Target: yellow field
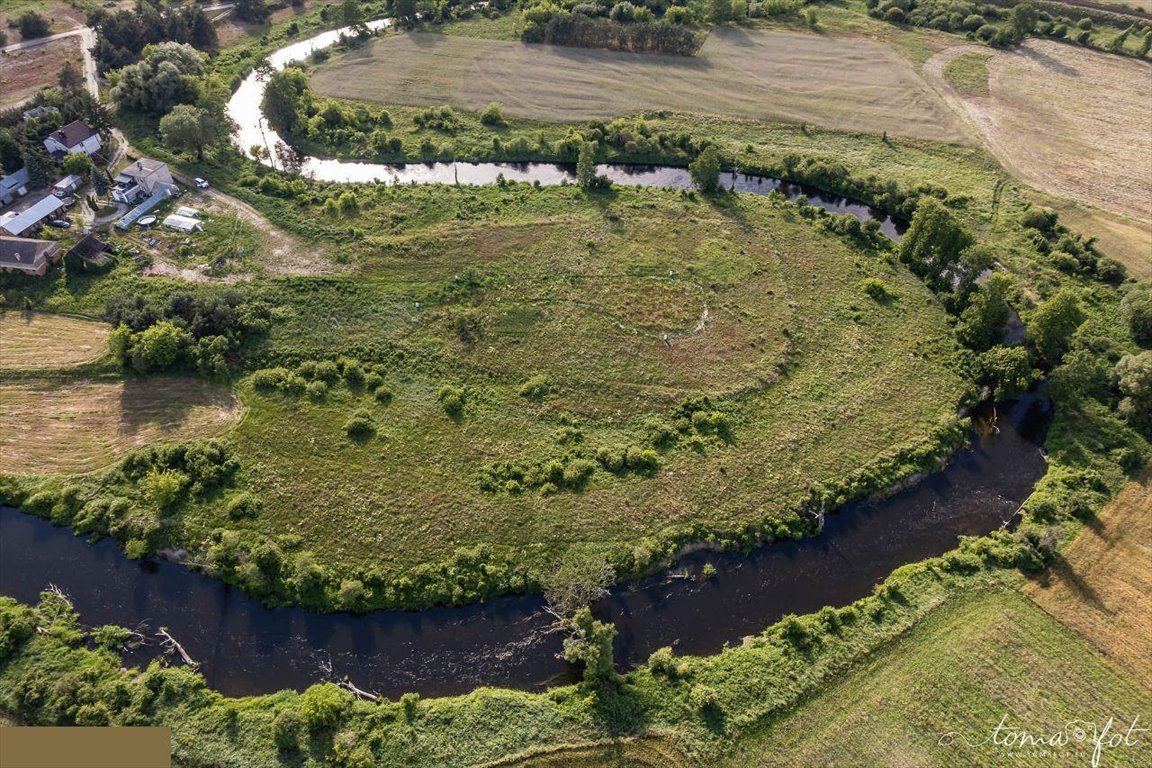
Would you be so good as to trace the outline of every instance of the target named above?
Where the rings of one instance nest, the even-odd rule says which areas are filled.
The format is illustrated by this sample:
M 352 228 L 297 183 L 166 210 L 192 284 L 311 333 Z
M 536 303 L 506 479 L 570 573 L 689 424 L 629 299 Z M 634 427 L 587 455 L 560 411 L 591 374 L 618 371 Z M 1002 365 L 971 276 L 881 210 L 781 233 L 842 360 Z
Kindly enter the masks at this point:
M 222 433 L 238 421 L 242 410 L 230 389 L 197 378 L 157 377 L 139 380 L 81 380 L 62 383 L 44 380 L 0 381 L 0 469 L 7 472 L 30 473 L 72 473 L 88 471 L 105 466 L 131 450 L 150 443 L 208 437 Z
M 714 29 L 696 57 L 659 56 L 558 47 L 420 33 L 389 36 L 342 55 L 319 67 L 312 80 L 315 91 L 326 96 L 414 106 L 447 104 L 473 111 L 495 101 L 510 115 L 554 121 L 568 121 L 614 117 L 650 109 L 815 123 L 830 128 L 963 142 L 967 135 L 946 103 L 920 79 L 910 64 L 884 43 L 787 32 Z
M 1148 467 L 1140 477 L 1132 482 L 1101 512 L 1097 521 L 1079 534 L 1058 559 L 1044 579 L 1029 586 L 1027 592 L 1044 610 L 1082 635 L 1152 690 L 1152 467 Z
M 105 350 L 106 338 L 111 328 L 104 323 L 44 313 L 8 311 L 0 314 L 0 370 L 21 370 L 59 368 L 79 364 L 99 357 Z

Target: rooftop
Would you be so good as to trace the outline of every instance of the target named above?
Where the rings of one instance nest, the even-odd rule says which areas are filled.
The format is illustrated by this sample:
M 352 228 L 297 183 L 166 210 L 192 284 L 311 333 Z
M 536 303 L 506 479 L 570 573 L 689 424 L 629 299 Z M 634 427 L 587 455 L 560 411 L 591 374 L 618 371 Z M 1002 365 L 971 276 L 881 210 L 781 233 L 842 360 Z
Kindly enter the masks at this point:
M 33 267 L 48 254 L 59 247 L 55 241 L 0 236 L 0 265 L 11 267 Z
M 48 216 L 65 207 L 65 203 L 60 199 L 52 195 L 48 195 L 6 222 L 1 228 L 14 235 L 19 235 Z
M 98 132 L 82 121 L 76 120 L 51 133 L 50 137 L 66 147 L 74 147 L 91 137 L 97 135 Z

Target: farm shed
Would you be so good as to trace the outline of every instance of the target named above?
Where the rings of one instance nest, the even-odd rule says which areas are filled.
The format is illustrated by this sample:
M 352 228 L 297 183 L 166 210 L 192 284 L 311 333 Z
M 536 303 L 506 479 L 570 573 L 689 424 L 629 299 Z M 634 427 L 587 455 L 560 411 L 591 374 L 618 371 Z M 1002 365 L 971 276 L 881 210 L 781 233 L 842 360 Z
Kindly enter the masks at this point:
M 37 227 L 46 219 L 66 207 L 64 201 L 52 195 L 48 195 L 0 226 L 0 231 L 15 236 L 19 236 Z

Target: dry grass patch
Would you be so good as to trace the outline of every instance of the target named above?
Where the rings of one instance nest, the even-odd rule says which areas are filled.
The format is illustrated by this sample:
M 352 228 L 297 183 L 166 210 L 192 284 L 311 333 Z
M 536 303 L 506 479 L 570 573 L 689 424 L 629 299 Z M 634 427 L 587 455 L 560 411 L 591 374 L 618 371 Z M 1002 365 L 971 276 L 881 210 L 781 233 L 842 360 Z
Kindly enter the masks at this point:
M 1015 51 L 998 51 L 989 60 L 989 98 L 964 98 L 951 90 L 942 74 L 948 63 L 972 50 L 963 46 L 943 52 L 925 65 L 925 75 L 980 128 L 991 151 L 1021 179 L 1047 192 L 1148 222 L 1152 221 L 1152 133 L 1149 129 L 1149 106 L 1152 102 L 1152 67 L 1148 63 L 1049 41 L 1031 40 Z
M 0 314 L 0 370 L 50 369 L 70 366 L 96 359 L 104 352 L 110 327 L 105 323 L 45 313 L 8 311 Z
M 20 473 L 72 473 L 88 471 L 105 466 L 129 451 L 151 443 L 209 437 L 222 433 L 237 422 L 242 412 L 231 390 L 198 378 L 157 377 L 138 380 L 84 380 L 64 382 L 41 380 L 8 381 L 0 383 L 0 454 L 4 471 Z
M 923 83 L 909 64 L 884 43 L 789 32 L 714 30 L 696 57 L 659 56 L 535 45 L 421 33 L 390 36 L 333 59 L 316 70 L 312 83 L 317 92 L 327 96 L 415 106 L 447 104 L 476 111 L 495 100 L 509 115 L 555 121 L 609 118 L 647 109 L 657 109 L 814 123 L 831 128 L 962 142 L 966 135 L 945 103 Z
M 1043 609 L 1084 636 L 1106 654 L 1114 658 L 1146 686 L 1152 689 L 1152 467 L 1148 467 L 1137 480 L 1133 480 L 1067 548 L 1042 579 L 1030 585 L 1026 591 Z

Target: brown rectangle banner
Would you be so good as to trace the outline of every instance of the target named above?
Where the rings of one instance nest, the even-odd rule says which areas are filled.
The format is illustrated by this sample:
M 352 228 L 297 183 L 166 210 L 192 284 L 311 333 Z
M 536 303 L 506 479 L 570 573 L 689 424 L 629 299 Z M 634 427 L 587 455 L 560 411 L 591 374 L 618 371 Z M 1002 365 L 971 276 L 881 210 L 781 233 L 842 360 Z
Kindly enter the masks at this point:
M 0 732 L 0 768 L 171 768 L 171 728 L 152 727 L 1 727 Z

